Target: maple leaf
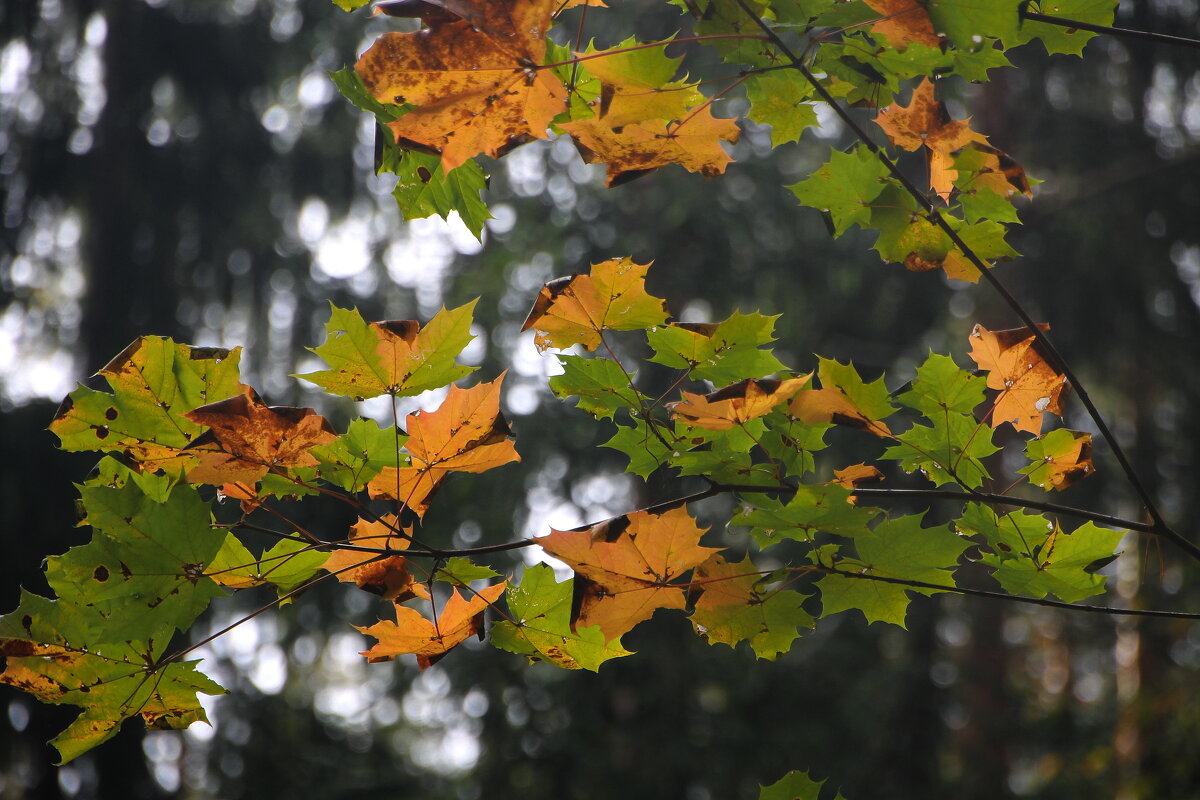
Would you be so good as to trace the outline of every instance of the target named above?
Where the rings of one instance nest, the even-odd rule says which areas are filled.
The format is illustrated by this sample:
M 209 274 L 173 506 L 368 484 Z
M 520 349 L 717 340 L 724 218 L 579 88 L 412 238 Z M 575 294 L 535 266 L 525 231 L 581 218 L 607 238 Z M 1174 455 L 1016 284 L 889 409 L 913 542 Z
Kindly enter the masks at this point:
M 256 558 L 232 532 L 225 539 L 219 551 L 209 564 L 204 574 L 216 583 L 229 589 L 242 589 L 268 584 L 276 586 L 280 595 L 284 595 L 315 575 L 327 558 L 327 554 L 317 550 L 307 540 L 291 537 L 281 539 Z
M 1102 528 L 1090 521 L 1068 534 L 1056 525 L 1031 558 L 1004 558 L 1000 556 L 985 556 L 981 561 L 995 569 L 994 576 L 1004 589 L 1012 594 L 1021 593 L 1040 598 L 1052 593 L 1065 602 L 1072 603 L 1101 593 L 1105 590 L 1106 577 L 1096 573 L 1097 567 L 1109 562 L 1117 555 L 1116 549 L 1124 535 L 1123 531 Z
M 784 380 L 768 379 L 747 379 L 706 395 L 682 392 L 683 400 L 666 405 L 676 419 L 687 425 L 713 430 L 726 430 L 769 413 L 777 406 L 791 398 L 807 384 L 811 375 Z
M 308 452 L 310 448 L 331 443 L 337 436 L 327 421 L 310 408 L 266 406 L 253 389 L 247 386 L 240 395 L 195 409 L 183 416 L 197 424 L 210 428 L 187 447 L 200 455 L 199 465 L 189 469 L 187 475 L 189 482 L 216 484 L 241 482 L 253 484 L 273 469 L 317 465 L 317 459 Z
M 881 378 L 868 384 L 863 381 L 853 366 L 822 358 L 818 372 L 822 385 L 821 389 L 811 389 L 797 393 L 789 405 L 788 411 L 794 417 L 806 423 L 834 423 L 865 430 L 879 437 L 891 437 L 891 430 L 881 420 L 895 411 L 889 400 L 889 394 Z
M 486 607 L 493 605 L 504 592 L 507 582 L 501 582 L 477 591 L 468 602 L 455 587 L 436 622 L 431 622 L 414 609 L 398 604 L 394 605 L 396 622 L 383 620 L 369 627 L 355 627 L 361 632 L 377 639 L 377 643 L 369 650 L 361 653 L 372 663 L 391 660 L 399 655 L 414 654 L 420 669 L 424 670 L 445 656 L 447 652 L 473 635 L 483 635 Z
M 1064 429 L 1057 429 L 1040 438 L 1029 441 L 1026 446 L 1026 454 L 1032 463 L 1018 471 L 1027 475 L 1031 483 L 1047 491 L 1064 489 L 1095 472 L 1092 456 L 1092 434 Z
M 182 415 L 199 405 L 236 394 L 242 389 L 238 378 L 240 349 L 202 348 L 189 347 L 164 338 L 146 336 L 134 341 L 97 373 L 113 389 L 111 393 L 80 386 L 64 400 L 49 427 L 60 439 L 63 450 L 94 450 L 119 454 L 135 463 L 139 471 L 149 474 L 161 469 L 176 476 L 196 459 L 184 449 L 203 429 Z
M 684 508 L 676 508 L 660 514 L 638 511 L 585 528 L 567 531 L 555 531 L 536 541 L 546 552 L 568 564 L 576 572 L 574 624 L 576 628 L 598 625 L 608 640 L 615 639 L 650 617 L 658 608 L 681 609 L 685 607 L 684 586 L 672 582 L 689 570 L 707 560 L 718 548 L 701 547 L 698 543 L 703 532 Z
M 911 43 L 935 47 L 941 45 L 941 39 L 935 31 L 927 11 L 915 0 L 863 0 L 867 5 L 884 17 L 872 24 L 872 31 L 885 37 L 891 46 L 901 50 Z
M 604 330 L 638 330 L 665 323 L 668 315 L 663 301 L 648 294 L 645 289 L 645 276 L 651 264 L 639 265 L 624 256 L 592 265 L 589 273 L 554 279 L 543 286 L 521 330 L 535 329 L 535 344 L 541 351 L 551 347 L 562 349 L 578 344 L 590 351 L 598 348 Z
M 406 416 L 406 426 L 409 437 L 405 446 L 411 457 L 411 465 L 402 468 L 385 467 L 367 485 L 372 497 L 398 500 L 421 517 L 428 508 L 430 497 L 450 472 L 480 473 L 503 464 L 521 460 L 509 435 L 509 428 L 499 410 L 500 390 L 504 374 L 494 381 L 479 384 L 466 390 L 451 385 L 448 395 L 439 407 L 432 412 L 418 411 Z
M 719 142 L 736 143 L 741 133 L 735 119 L 713 117 L 709 106 L 701 106 L 680 120 L 649 120 L 612 127 L 605 119 L 588 119 L 565 123 L 561 127 L 571 134 L 584 160 L 589 163 L 607 163 L 607 186 L 619 184 L 668 164 L 676 164 L 710 178 L 724 173 L 727 164 L 733 160 Z
M 934 98 L 934 83 L 926 77 L 913 91 L 909 106 L 903 107 L 895 103 L 881 110 L 875 121 L 881 127 L 892 142 L 905 150 L 914 151 L 925 147 L 929 155 L 929 175 L 931 189 L 947 203 L 957 174 L 950 154 L 974 142 L 986 143 L 986 137 L 970 129 L 968 120 L 956 121 L 951 119 L 943 104 Z
M 690 619 L 697 631 L 710 643 L 720 642 L 733 646 L 748 639 L 758 658 L 774 659 L 788 651 L 794 639 L 799 636 L 798 627 L 813 628 L 813 618 L 800 607 L 807 596 L 791 590 L 769 590 L 762 586 L 763 576 L 748 557 L 736 564 L 727 562 L 719 554 L 694 569 L 692 597 L 694 609 Z
M 556 582 L 552 568 L 544 563 L 526 567 L 520 586 L 510 585 L 506 597 L 511 620 L 498 621 L 491 630 L 491 640 L 495 647 L 526 656 L 532 661 L 545 661 L 567 669 L 586 669 L 596 672 L 603 661 L 632 654 L 621 646 L 619 637 L 608 641 L 599 627 L 571 627 L 573 581 Z
M 382 556 L 373 553 L 339 547 L 323 561 L 322 568 L 336 575 L 339 581 L 355 583 L 361 589 L 399 603 L 417 596 L 429 600 L 428 589 L 414 579 L 403 556 L 395 555 Z M 410 530 L 401 527 L 396 515 L 387 515 L 373 522 L 362 518 L 350 528 L 349 544 L 354 546 L 396 550 L 407 549 L 411 543 Z
M 783 371 L 785 367 L 770 350 L 761 350 L 759 346 L 774 341 L 774 325 L 779 316 L 769 316 L 758 313 L 744 314 L 735 313 L 721 323 L 691 323 L 679 322 L 656 326 L 647 331 L 647 340 L 656 353 L 650 360 L 673 368 L 686 369 L 692 379 L 710 381 L 719 387 L 733 383 L 747 375 L 761 376 Z
M 311 350 L 329 364 L 331 369 L 296 376 L 316 384 L 331 393 L 362 399 L 380 395 L 409 396 L 447 385 L 472 372 L 475 368 L 458 365 L 454 359 L 474 337 L 469 333 L 475 301 L 451 310 L 442 309 L 423 327 L 413 320 L 375 322 L 367 324 L 357 310 L 347 310 L 332 306 L 325 343 Z
M 550 70 L 538 69 L 546 51 L 546 35 L 552 15 L 561 0 L 491 0 L 487 2 L 445 2 L 423 15 L 429 29 L 416 32 L 383 34 L 354 66 L 365 87 L 381 102 L 413 105 L 417 107 L 387 125 L 399 144 L 440 152 L 442 166 L 446 173 L 478 154 L 496 156 L 532 138 L 545 138 L 550 121 L 566 107 L 564 87 Z
M 834 483 L 845 488 L 853 490 L 863 483 L 870 481 L 880 481 L 884 479 L 883 473 L 876 467 L 861 463 L 841 469 L 834 469 Z M 856 504 L 856 498 L 852 495 L 847 501 L 852 504 Z
M 990 331 L 976 323 L 970 335 L 972 349 L 969 355 L 987 374 L 987 387 L 998 391 L 990 422 L 993 428 L 1008 421 L 1015 429 L 1040 435 L 1045 412 L 1062 415 L 1061 401 L 1069 386 L 1065 377 L 1048 362 L 1036 337 L 1029 328 Z M 1040 330 L 1049 330 L 1049 325 L 1039 324 Z

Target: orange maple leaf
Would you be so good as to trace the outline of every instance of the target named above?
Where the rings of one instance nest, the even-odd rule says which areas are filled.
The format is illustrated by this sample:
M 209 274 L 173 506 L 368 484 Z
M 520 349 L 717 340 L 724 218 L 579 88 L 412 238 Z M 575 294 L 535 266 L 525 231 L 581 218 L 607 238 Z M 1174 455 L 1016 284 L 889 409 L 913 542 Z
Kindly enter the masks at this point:
M 450 472 L 480 473 L 506 463 L 521 461 L 512 441 L 509 428 L 499 410 L 500 390 L 504 374 L 495 380 L 464 389 L 452 385 L 444 402 L 433 412 L 418 411 L 406 416 L 406 428 L 409 438 L 404 446 L 412 458 L 409 467 L 385 467 L 367 486 L 372 497 L 399 500 L 421 517 L 428 508 L 430 496 Z
M 665 323 L 668 315 L 663 301 L 648 294 L 645 289 L 645 277 L 650 264 L 638 265 L 626 256 L 592 265 L 590 273 L 554 279 L 543 286 L 533 308 L 522 326 L 522 331 L 536 329 L 535 343 L 541 351 L 550 347 L 565 348 L 579 344 L 589 351 L 598 348 L 603 330 L 637 330 Z
M 801 377 L 783 380 L 769 379 L 750 379 L 741 381 L 706 395 L 682 392 L 683 400 L 667 405 L 677 419 L 689 425 L 710 430 L 726 430 L 755 418 L 768 414 L 777 406 L 791 398 L 805 386 L 811 378 L 810 374 Z
M 1095 472 L 1092 456 L 1092 436 L 1088 433 L 1062 429 L 1052 432 L 1042 439 L 1029 442 L 1028 448 L 1034 448 L 1035 442 L 1041 445 L 1038 449 L 1041 459 L 1020 470 L 1028 476 L 1031 483 L 1044 489 L 1061 491 Z
M 845 488 L 853 490 L 863 483 L 870 481 L 880 481 L 884 479 L 884 475 L 878 468 L 863 463 L 859 463 L 842 469 L 834 469 L 835 478 L 833 482 Z M 856 498 L 852 495 L 847 498 L 847 502 L 852 505 L 856 504 Z
M 953 167 L 952 153 L 973 142 L 986 143 L 986 137 L 970 129 L 969 119 L 958 121 L 951 119 L 944 105 L 934 97 L 934 83 L 926 77 L 914 90 L 907 108 L 895 103 L 881 110 L 875 121 L 881 127 L 892 142 L 905 150 L 914 151 L 925 147 L 929 157 L 930 188 L 944 201 L 948 200 L 958 173 Z
M 881 438 L 889 438 L 893 435 L 887 425 L 880 420 L 873 419 L 842 391 L 836 387 L 809 390 L 797 393 L 789 405 L 789 413 L 794 417 L 808 424 L 821 423 L 834 423 L 867 431 Z
M 337 435 L 326 420 L 310 408 L 266 406 L 251 387 L 243 386 L 242 394 L 197 408 L 184 415 L 188 420 L 210 428 L 191 442 L 187 448 L 198 453 L 200 463 L 186 472 L 188 482 L 214 484 L 255 483 L 273 468 L 314 466 L 319 462 L 308 452 L 312 447 L 331 443 Z
M 864 0 L 865 4 L 884 17 L 872 24 L 872 32 L 883 35 L 892 47 L 903 50 L 910 42 L 935 47 L 941 45 L 941 39 L 935 31 L 927 11 L 915 0 Z
M 422 15 L 429 29 L 414 33 L 384 33 L 354 66 L 365 87 L 381 102 L 416 105 L 414 109 L 388 125 L 399 143 L 440 153 L 445 173 L 482 152 L 494 157 L 532 138 L 546 138 L 550 121 L 566 108 L 564 85 L 548 70 L 538 68 L 545 56 L 547 32 L 552 13 L 558 9 L 561 0 L 489 0 L 485 2 L 444 2 L 444 10 L 428 4 L 432 13 Z
M 1045 412 L 1062 415 L 1061 400 L 1068 388 L 1067 379 L 1048 362 L 1036 337 L 1029 328 L 990 331 L 976 323 L 970 335 L 972 349 L 969 355 L 980 368 L 987 371 L 987 387 L 998 391 L 990 422 L 994 428 L 1005 422 L 1012 424 L 1014 428 L 1040 435 Z M 1039 329 L 1048 330 L 1050 325 L 1040 324 Z
M 1032 187 L 1023 167 L 1005 152 L 982 142 L 971 142 L 968 147 L 981 153 L 983 162 L 982 166 L 967 183 L 968 189 L 989 188 L 1002 198 L 1017 193 L 1033 198 Z
M 706 560 L 720 548 L 703 547 L 698 544 L 703 532 L 684 508 L 676 508 L 658 515 L 645 511 L 638 511 L 582 529 L 554 532 L 536 541 L 546 552 L 570 565 L 575 572 L 575 598 L 572 623 L 578 627 L 599 626 L 608 641 L 618 637 L 650 617 L 658 608 L 681 609 L 685 607 L 685 585 L 671 583 L 684 573 Z
M 733 160 L 721 145 L 721 141 L 736 143 L 741 132 L 734 119 L 713 117 L 709 106 L 701 106 L 682 119 L 670 121 L 651 119 L 615 127 L 603 118 L 594 118 L 565 123 L 560 126 L 573 136 L 584 160 L 590 163 L 607 163 L 607 185 L 611 186 L 627 181 L 665 165 L 675 163 L 690 171 L 713 177 L 723 173 L 728 163 Z
M 507 581 L 502 582 L 478 591 L 468 602 L 455 588 L 436 622 L 431 622 L 414 609 L 398 604 L 394 605 L 396 622 L 383 620 L 369 627 L 355 627 L 361 632 L 375 638 L 379 641 L 369 650 L 362 653 L 371 663 L 390 660 L 399 655 L 414 653 L 420 669 L 424 670 L 442 658 L 450 650 L 473 635 L 483 636 L 485 609 L 495 603 L 505 590 Z
M 327 571 L 335 573 L 339 581 L 355 583 L 359 588 L 399 603 L 417 596 L 429 600 L 429 593 L 425 586 L 414 579 L 403 556 L 391 555 L 380 558 L 378 554 L 346 548 L 335 549 L 322 566 Z M 354 546 L 396 550 L 407 549 L 411 542 L 409 537 L 397 532 L 403 530 L 406 534 L 410 531 L 401 527 L 396 515 L 388 515 L 376 521 L 361 519 L 350 528 L 349 544 Z

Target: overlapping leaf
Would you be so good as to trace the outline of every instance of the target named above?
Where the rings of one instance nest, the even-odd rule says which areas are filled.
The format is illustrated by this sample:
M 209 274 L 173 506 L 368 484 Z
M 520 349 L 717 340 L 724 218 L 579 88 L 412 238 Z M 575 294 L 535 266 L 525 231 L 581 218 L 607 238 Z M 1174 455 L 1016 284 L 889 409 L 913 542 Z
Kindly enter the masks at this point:
M 379 640 L 371 649 L 362 653 L 371 662 L 391 660 L 400 655 L 414 654 L 422 671 L 437 662 L 456 646 L 474 635 L 483 636 L 485 610 L 498 600 L 505 590 L 507 582 L 503 581 L 476 592 L 468 601 L 454 588 L 436 622 L 431 622 L 414 609 L 398 604 L 394 604 L 395 622 L 384 620 L 367 627 L 357 627 L 360 631 Z
M 499 410 L 500 390 L 503 379 L 503 374 L 494 381 L 479 384 L 468 389 L 451 386 L 447 397 L 435 412 L 417 411 L 405 418 L 408 435 L 406 447 L 412 459 L 409 466 L 383 468 L 368 485 L 372 497 L 393 499 L 422 516 L 428 508 L 430 497 L 450 472 L 479 473 L 504 464 L 520 460 L 509 434 L 509 428 Z
M 334 307 L 326 327 L 327 341 L 312 350 L 330 365 L 330 369 L 297 376 L 321 386 L 326 392 L 361 399 L 382 395 L 409 396 L 445 386 L 472 372 L 474 368 L 458 365 L 454 360 L 473 338 L 470 328 L 474 305 L 475 301 L 451 310 L 442 309 L 423 327 L 411 320 L 365 323 L 358 311 Z
M 765 415 L 781 404 L 786 402 L 804 388 L 811 376 L 807 375 L 802 377 L 783 380 L 769 379 L 747 379 L 706 395 L 700 395 L 682 392 L 683 400 L 668 405 L 674 417 L 686 425 L 719 431 L 725 430 Z
M 417 107 L 388 125 L 399 143 L 440 153 L 442 168 L 448 173 L 479 153 L 497 157 L 516 144 L 535 138 L 546 138 L 549 124 L 566 107 L 564 86 L 549 70 L 537 69 L 543 60 L 551 14 L 558 8 L 558 0 L 498 0 L 486 3 L 447 3 L 441 9 L 429 4 L 428 31 L 383 34 L 354 66 L 364 85 L 380 102 L 410 104 Z
M 332 443 L 338 437 L 327 421 L 310 408 L 266 406 L 251 387 L 244 387 L 243 392 L 237 396 L 198 408 L 185 414 L 186 418 L 199 425 L 207 426 L 208 430 L 190 443 L 189 448 L 199 456 L 199 463 L 187 471 L 188 480 L 193 483 L 224 484 L 253 484 L 274 469 L 287 470 L 291 468 L 316 466 L 318 461 L 309 451 L 312 447 Z
M 1026 446 L 1026 455 L 1033 462 L 1018 471 L 1029 476 L 1029 481 L 1047 491 L 1064 489 L 1093 473 L 1095 469 L 1091 456 L 1092 446 L 1091 434 L 1063 429 L 1057 429 L 1038 439 L 1031 440 Z
M 665 323 L 668 316 L 663 301 L 648 294 L 645 288 L 645 276 L 650 264 L 640 266 L 627 257 L 612 259 L 592 265 L 590 272 L 552 280 L 542 288 L 533 308 L 522 326 L 522 330 L 536 330 L 535 342 L 541 350 L 551 347 L 563 349 L 577 344 L 594 351 L 599 345 L 604 330 L 638 330 Z
M 405 550 L 411 542 L 411 532 L 401 527 L 395 515 L 388 515 L 377 520 L 360 519 L 351 528 L 347 547 L 338 547 L 321 563 L 322 568 L 336 575 L 339 581 L 353 583 L 361 589 L 398 603 L 417 597 L 429 600 L 428 590 L 416 580 L 409 570 L 406 557 L 398 555 L 386 555 L 353 548 L 369 548 L 379 550 Z
M 95 450 L 121 454 L 147 473 L 162 469 L 177 475 L 194 459 L 181 452 L 203 429 L 183 415 L 198 406 L 235 395 L 241 390 L 238 376 L 240 349 L 194 348 L 159 337 L 141 337 L 96 373 L 108 383 L 111 393 L 80 386 L 62 404 L 50 426 L 66 450 Z
M 498 622 L 490 629 L 491 643 L 500 649 L 526 656 L 532 661 L 545 661 L 567 669 L 584 669 L 595 671 L 607 660 L 632 654 L 621 646 L 619 637 L 607 639 L 599 627 L 571 626 L 573 580 L 556 582 L 552 568 L 543 563 L 526 568 L 520 585 L 510 585 L 505 596 L 510 618 Z
M 546 552 L 567 563 L 575 572 L 574 628 L 598 625 L 608 641 L 615 639 L 652 615 L 658 608 L 681 609 L 685 607 L 684 587 L 675 582 L 685 573 L 708 559 L 718 549 L 700 546 L 699 541 L 703 533 L 685 509 L 678 508 L 659 514 L 639 511 L 580 530 L 556 531 L 536 541 Z
M 694 609 L 690 619 L 697 632 L 710 643 L 723 643 L 732 646 L 748 640 L 759 658 L 774 659 L 790 650 L 793 641 L 800 635 L 798 628 L 813 628 L 813 618 L 800 607 L 807 597 L 790 589 L 763 587 L 764 577 L 747 556 L 741 563 L 730 563 L 718 554 L 694 569 L 692 594 Z

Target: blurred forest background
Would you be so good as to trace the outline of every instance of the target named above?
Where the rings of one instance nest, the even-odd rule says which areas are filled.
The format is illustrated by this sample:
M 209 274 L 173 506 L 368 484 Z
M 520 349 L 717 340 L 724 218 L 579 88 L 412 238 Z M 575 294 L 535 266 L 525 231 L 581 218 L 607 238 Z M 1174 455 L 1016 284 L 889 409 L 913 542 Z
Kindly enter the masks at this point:
M 524 463 L 450 484 L 425 521 L 444 543 L 494 543 L 603 518 L 680 492 L 666 481 L 631 479 L 617 453 L 596 447 L 611 434 L 547 393 L 544 377 L 552 366 L 518 330 L 541 282 L 616 255 L 656 261 L 649 287 L 686 320 L 721 319 L 735 310 L 781 313 L 779 356 L 797 369 L 812 368 L 814 351 L 903 382 L 930 348 L 964 358 L 971 324 L 1010 328 L 1017 323 L 987 290 L 879 263 L 864 236 L 832 241 L 817 214 L 797 207 L 786 189 L 845 142 L 836 128 L 771 153 L 766 130 L 748 123 L 727 176 L 710 182 L 672 167 L 612 191 L 564 142 L 530 144 L 490 167 L 493 215 L 481 246 L 460 224 L 399 219 L 386 176 L 373 176 L 373 124 L 338 97 L 326 73 L 353 61 L 392 20 L 345 14 L 325 0 L 16 0 L 0 7 L 0 612 L 15 607 L 19 585 L 46 593 L 39 561 L 86 538 L 74 525 L 73 486 L 96 459 L 57 451 L 46 428 L 58 400 L 140 334 L 155 333 L 202 345 L 246 345 L 246 376 L 271 402 L 306 405 L 322 401 L 288 374 L 308 369 L 332 300 L 374 319 L 422 317 L 479 296 L 477 343 L 468 351 L 486 380 L 508 368 L 506 406 Z M 205 648 L 205 669 L 232 691 L 212 703 L 213 728 L 147 733 L 131 722 L 116 739 L 60 770 L 46 742 L 76 711 L 39 705 L 7 687 L 0 693 L 0 797 L 348 797 L 377 792 L 403 798 L 747 798 L 791 768 L 811 769 L 850 798 L 1195 798 L 1200 780 L 1200 626 L 1163 620 L 1114 619 L 947 596 L 914 601 L 906 632 L 844 615 L 827 620 L 776 663 L 755 662 L 749 650 L 707 646 L 669 614 L 625 638 L 637 656 L 605 664 L 599 675 L 562 672 L 485 647 L 464 648 L 419 676 L 413 664 L 363 664 L 362 639 L 347 623 L 371 624 L 383 607 L 356 589 L 329 585 Z M 954 108 L 1044 182 L 1011 240 L 1024 257 L 996 270 L 1038 319 L 1045 319 L 1178 530 L 1200 539 L 1200 50 L 1100 36 L 1081 60 L 1023 47 L 987 86 L 959 86 Z M 1110 580 L 1112 605 L 1200 610 L 1197 568 L 1168 547 L 1130 537 Z M 669 35 L 688 21 L 658 1 L 622 0 L 590 17 L 602 44 Z M 1118 25 L 1200 37 L 1197 0 L 1122 2 Z M 1131 517 L 1139 510 L 1106 450 L 1098 446 L 1100 474 L 1072 489 L 1071 503 Z M 198 637 L 265 599 L 237 597 L 197 628 Z M 338 421 L 380 411 L 370 404 L 322 407 Z M 311 527 L 343 530 L 347 520 L 298 508 Z M 1090 429 L 1076 405 L 1066 423 Z

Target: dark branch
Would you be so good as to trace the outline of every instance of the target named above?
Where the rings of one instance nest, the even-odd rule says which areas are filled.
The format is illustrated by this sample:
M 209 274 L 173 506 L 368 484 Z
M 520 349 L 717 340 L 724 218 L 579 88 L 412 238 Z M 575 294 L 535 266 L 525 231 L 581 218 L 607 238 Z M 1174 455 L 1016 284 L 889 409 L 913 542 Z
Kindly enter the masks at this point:
M 1026 5 L 1022 4 L 1019 11 L 1022 19 L 1102 34 L 1125 38 L 1155 42 L 1200 49 L 1200 40 L 1152 32 L 1094 24 L 1026 10 Z

